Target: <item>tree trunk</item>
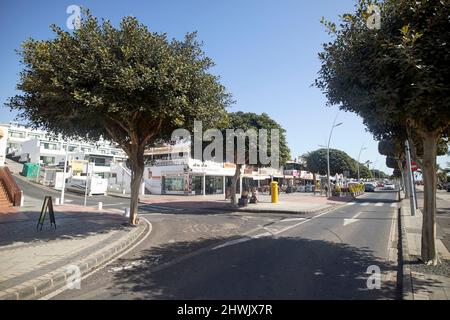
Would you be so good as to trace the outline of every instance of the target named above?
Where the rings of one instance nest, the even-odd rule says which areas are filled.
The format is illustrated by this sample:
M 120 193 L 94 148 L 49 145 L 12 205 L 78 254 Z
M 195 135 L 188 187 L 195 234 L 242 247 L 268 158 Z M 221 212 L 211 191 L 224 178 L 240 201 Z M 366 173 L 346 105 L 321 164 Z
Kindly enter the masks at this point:
M 131 189 L 130 212 L 130 225 L 137 225 L 138 212 L 139 196 L 143 175 L 145 165 L 144 162 L 144 149 L 138 146 L 136 147 L 131 156 L 129 156 L 131 167 L 132 172 L 131 177 Z
M 236 164 L 236 169 L 235 174 L 232 179 L 231 188 L 231 205 L 235 207 L 237 206 L 237 199 L 236 195 L 237 183 L 239 181 L 241 173 L 241 169 L 242 165 L 240 164 Z M 240 190 L 241 192 L 242 194 L 242 190 Z
M 422 238 L 421 257 L 423 262 L 429 265 L 437 265 L 439 262 L 436 249 L 436 179 L 436 167 L 437 147 L 439 135 L 430 132 L 422 134 L 423 144 L 423 165 L 424 197 L 423 217 L 422 234 Z

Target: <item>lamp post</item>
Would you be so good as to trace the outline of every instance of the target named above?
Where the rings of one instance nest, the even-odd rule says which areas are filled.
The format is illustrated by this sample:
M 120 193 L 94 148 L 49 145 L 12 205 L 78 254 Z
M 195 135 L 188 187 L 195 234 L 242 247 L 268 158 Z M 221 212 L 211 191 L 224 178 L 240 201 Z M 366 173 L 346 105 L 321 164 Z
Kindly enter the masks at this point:
M 64 165 L 63 177 L 61 193 L 61 197 L 60 204 L 62 205 L 64 204 L 65 190 L 66 172 L 67 168 L 68 156 L 68 142 L 66 142 L 65 158 Z
M 357 169 L 358 177 L 358 183 L 360 180 L 360 159 L 362 151 L 367 149 L 366 146 L 365 148 L 363 144 L 359 152 L 358 159 L 358 165 L 357 163 L 358 171 Z
M 330 185 L 330 144 L 332 136 L 334 129 L 335 128 L 342 125 L 344 123 L 338 123 L 336 124 L 337 119 L 337 115 L 336 117 L 331 128 L 327 146 L 326 145 L 327 151 L 327 185 L 328 187 L 327 196 L 331 196 L 330 195 L 331 190 Z

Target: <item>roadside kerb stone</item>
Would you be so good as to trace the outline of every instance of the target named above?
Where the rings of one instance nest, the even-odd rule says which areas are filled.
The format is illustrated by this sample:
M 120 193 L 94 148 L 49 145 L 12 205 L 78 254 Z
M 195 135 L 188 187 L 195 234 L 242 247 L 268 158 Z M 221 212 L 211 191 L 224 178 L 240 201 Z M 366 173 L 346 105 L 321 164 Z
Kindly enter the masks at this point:
M 400 225 L 399 232 L 399 241 L 401 245 L 401 259 L 403 260 L 398 262 L 402 264 L 402 296 L 403 300 L 414 300 L 411 269 L 410 270 L 409 263 L 411 260 L 409 253 L 407 237 L 405 222 L 404 217 L 404 201 L 410 201 L 408 200 L 404 200 L 401 202 L 401 206 L 398 213 L 398 220 Z

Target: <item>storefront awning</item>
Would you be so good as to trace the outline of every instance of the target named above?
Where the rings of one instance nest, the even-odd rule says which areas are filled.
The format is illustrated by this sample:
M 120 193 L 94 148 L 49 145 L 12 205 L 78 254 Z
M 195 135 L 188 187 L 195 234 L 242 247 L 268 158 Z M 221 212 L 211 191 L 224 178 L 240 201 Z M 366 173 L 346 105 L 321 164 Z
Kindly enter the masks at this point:
M 270 178 L 270 176 L 253 176 L 253 178 L 252 176 L 253 180 L 269 180 Z

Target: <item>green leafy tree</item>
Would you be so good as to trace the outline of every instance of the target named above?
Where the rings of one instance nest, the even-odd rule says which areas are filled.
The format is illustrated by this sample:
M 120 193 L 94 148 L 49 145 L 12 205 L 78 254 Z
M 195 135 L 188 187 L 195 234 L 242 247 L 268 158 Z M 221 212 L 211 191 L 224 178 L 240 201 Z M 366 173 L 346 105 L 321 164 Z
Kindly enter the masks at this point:
M 341 174 L 345 171 L 349 171 L 350 175 L 354 177 L 357 170 L 357 162 L 353 159 L 346 153 L 343 151 L 335 149 L 330 149 L 330 173 L 332 176 L 336 174 Z M 310 152 L 304 156 L 306 161 L 308 170 L 313 173 L 317 173 L 323 175 L 327 175 L 327 149 L 323 148 Z
M 389 177 L 386 173 L 378 169 L 373 169 L 371 170 L 372 174 L 372 177 L 378 179 L 385 179 Z
M 133 17 L 124 17 L 117 29 L 108 21 L 100 22 L 87 11 L 80 27 L 71 34 L 53 25 L 54 38 L 46 40 L 29 39 L 23 43 L 20 53 L 24 67 L 17 87 L 22 93 L 10 99 L 8 107 L 18 110 L 21 118 L 28 120 L 35 126 L 67 136 L 85 137 L 94 140 L 102 136 L 117 143 L 127 154 L 131 168 L 131 206 L 130 223 L 134 226 L 137 222 L 138 197 L 144 169 L 144 150 L 158 142 L 169 140 L 173 130 L 180 127 L 191 130 L 194 119 L 202 120 L 204 124 L 213 126 L 222 120 L 226 113 L 225 108 L 231 101 L 229 95 L 219 81 L 218 77 L 208 73 L 214 62 L 204 55 L 195 33 L 187 34 L 184 40 L 168 40 L 165 34 L 151 32 Z
M 339 105 L 342 110 L 354 112 L 363 118 L 364 122 L 375 135 L 402 135 L 406 133 L 410 140 L 415 135 L 421 140 L 423 149 L 424 204 L 421 259 L 428 264 L 438 264 L 435 240 L 436 188 L 436 160 L 439 140 L 448 136 L 450 128 L 450 99 L 448 83 L 450 76 L 450 22 L 450 6 L 448 1 L 434 0 L 423 1 L 403 0 L 387 0 L 378 4 L 381 9 L 381 29 L 375 30 L 367 27 L 368 5 L 376 2 L 360 0 L 357 5 L 355 14 L 345 14 L 339 27 L 332 23 L 325 23 L 334 39 L 325 45 L 319 56 L 323 63 L 316 84 L 326 95 L 330 105 Z
M 360 164 L 360 178 L 365 179 L 372 179 L 373 177 L 373 175 L 371 171 L 367 166 L 366 164 Z
M 267 141 L 267 155 L 271 157 L 271 151 L 272 147 L 271 142 L 272 138 L 270 129 L 279 130 L 279 163 L 282 167 L 290 158 L 290 151 L 287 143 L 285 131 L 276 121 L 272 119 L 265 113 L 259 114 L 242 112 L 228 113 L 229 128 L 233 130 L 241 130 L 246 133 L 250 130 L 255 130 L 258 134 L 260 129 L 264 129 L 268 130 Z M 233 142 L 234 148 L 232 155 L 233 160 L 232 162 L 236 164 L 236 169 L 235 174 L 232 179 L 231 192 L 231 205 L 235 206 L 237 204 L 236 195 L 237 182 L 238 182 L 241 176 L 241 170 L 243 165 L 250 164 L 250 156 L 249 152 L 252 148 L 258 152 L 257 163 L 251 165 L 255 167 L 263 167 L 268 165 L 263 164 L 259 155 L 259 150 L 261 149 L 260 140 L 255 141 L 245 138 L 245 144 L 242 146 L 244 150 L 240 149 L 243 153 L 245 159 L 238 159 L 238 147 L 239 149 L 238 136 L 227 142 Z M 223 134 L 226 135 L 226 130 Z

